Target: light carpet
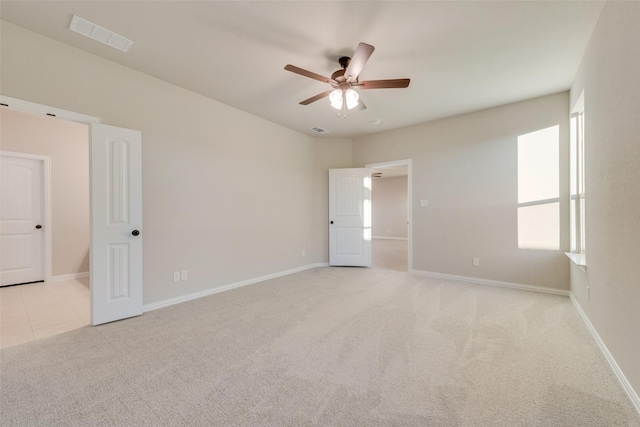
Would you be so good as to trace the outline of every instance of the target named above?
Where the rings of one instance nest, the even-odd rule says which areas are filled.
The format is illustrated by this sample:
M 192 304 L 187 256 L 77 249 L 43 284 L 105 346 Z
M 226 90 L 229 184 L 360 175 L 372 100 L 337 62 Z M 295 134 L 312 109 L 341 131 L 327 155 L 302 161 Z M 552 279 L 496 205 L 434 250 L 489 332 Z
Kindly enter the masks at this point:
M 20 426 L 92 425 L 135 426 L 188 425 L 243 426 L 640 426 L 640 419 L 568 298 L 559 296 L 427 278 L 384 269 L 318 268 L 195 300 L 111 324 L 85 328 L 1 351 L 1 425 Z

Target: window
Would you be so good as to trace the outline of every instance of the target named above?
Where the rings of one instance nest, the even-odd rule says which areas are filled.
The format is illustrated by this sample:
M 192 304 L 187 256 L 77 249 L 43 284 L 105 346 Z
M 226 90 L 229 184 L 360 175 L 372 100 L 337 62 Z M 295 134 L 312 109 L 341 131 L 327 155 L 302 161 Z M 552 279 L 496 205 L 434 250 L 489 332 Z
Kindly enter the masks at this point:
M 559 125 L 518 136 L 518 207 L 517 211 L 518 229 L 518 248 L 523 249 L 536 249 L 559 250 L 560 242 L 559 207 Z
M 582 93 L 573 110 L 570 121 L 570 231 L 571 253 L 578 254 L 584 254 L 586 250 L 585 219 L 585 152 L 584 129 L 584 98 Z

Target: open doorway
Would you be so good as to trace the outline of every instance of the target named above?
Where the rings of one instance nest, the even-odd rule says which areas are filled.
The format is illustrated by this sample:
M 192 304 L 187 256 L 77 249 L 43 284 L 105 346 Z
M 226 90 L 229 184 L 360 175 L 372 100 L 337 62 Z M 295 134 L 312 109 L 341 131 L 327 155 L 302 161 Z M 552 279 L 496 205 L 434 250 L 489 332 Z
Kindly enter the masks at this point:
M 143 241 L 142 214 L 142 135 L 140 131 L 101 124 L 99 118 L 0 95 L 0 104 L 4 110 L 13 110 L 57 118 L 61 121 L 88 125 L 86 135 L 88 143 L 89 197 L 90 248 L 89 254 L 91 269 L 88 283 L 90 295 L 90 324 L 97 325 L 140 315 L 144 312 L 143 303 L 142 247 Z M 50 261 L 46 261 L 45 282 L 52 277 Z M 50 203 L 45 196 L 45 206 Z
M 0 313 L 3 325 L 0 340 L 3 348 L 79 328 L 91 323 L 89 273 L 90 220 L 89 159 L 89 134 L 88 125 L 2 107 L 2 137 L 3 203 L 7 202 L 2 214 L 3 226 L 2 245 L 3 274 Z M 6 235 L 11 227 L 4 227 L 5 223 L 20 226 L 25 229 L 12 235 Z M 23 205 L 33 211 L 30 218 L 26 217 L 18 205 Z M 26 194 L 32 191 L 28 187 L 34 187 L 34 196 Z M 12 194 L 16 200 L 4 200 Z M 20 273 L 30 269 L 26 276 Z M 17 245 L 9 245 L 13 240 Z
M 372 267 L 388 269 L 406 272 L 411 271 L 411 223 L 410 218 L 411 194 L 410 190 L 411 182 L 411 160 L 396 161 L 366 165 L 372 170 Z

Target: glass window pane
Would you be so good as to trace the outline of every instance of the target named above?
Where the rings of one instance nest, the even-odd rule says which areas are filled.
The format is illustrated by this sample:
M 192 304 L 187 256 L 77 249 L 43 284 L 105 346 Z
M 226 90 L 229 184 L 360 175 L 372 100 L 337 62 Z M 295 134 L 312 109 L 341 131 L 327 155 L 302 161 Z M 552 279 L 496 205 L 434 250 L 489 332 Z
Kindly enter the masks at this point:
M 578 183 L 578 193 L 585 193 L 584 178 L 584 137 L 583 130 L 584 132 L 583 121 L 584 117 L 582 113 L 578 117 L 579 122 L 578 127 L 578 137 L 577 141 L 578 145 L 577 152 Z
M 559 125 L 522 135 L 518 137 L 518 203 L 556 198 L 559 197 Z
M 580 233 L 581 245 L 580 250 L 583 252 L 587 251 L 586 250 L 586 245 L 585 243 L 586 241 L 585 236 L 586 238 L 585 227 L 585 200 L 584 198 L 580 198 Z
M 539 205 L 520 207 L 518 209 L 518 247 L 521 249 L 538 249 L 559 250 L 559 203 L 556 202 Z
M 577 142 L 578 134 L 576 126 L 577 126 L 577 117 L 575 116 L 570 119 L 570 194 L 577 194 L 577 180 L 576 182 L 577 174 Z
M 576 209 L 575 209 L 577 201 L 578 200 L 574 199 L 570 201 L 570 251 L 573 252 L 577 251 L 576 230 L 577 232 L 576 225 Z

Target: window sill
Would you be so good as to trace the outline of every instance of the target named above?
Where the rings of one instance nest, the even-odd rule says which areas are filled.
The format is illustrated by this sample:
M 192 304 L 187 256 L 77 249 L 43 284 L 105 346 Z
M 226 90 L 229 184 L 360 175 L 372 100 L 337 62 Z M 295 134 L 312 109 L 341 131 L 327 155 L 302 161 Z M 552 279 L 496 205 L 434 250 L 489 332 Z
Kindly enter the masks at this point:
M 578 253 L 565 252 L 565 254 L 570 260 L 584 271 L 586 271 L 587 266 L 586 263 L 586 255 L 584 252 Z

